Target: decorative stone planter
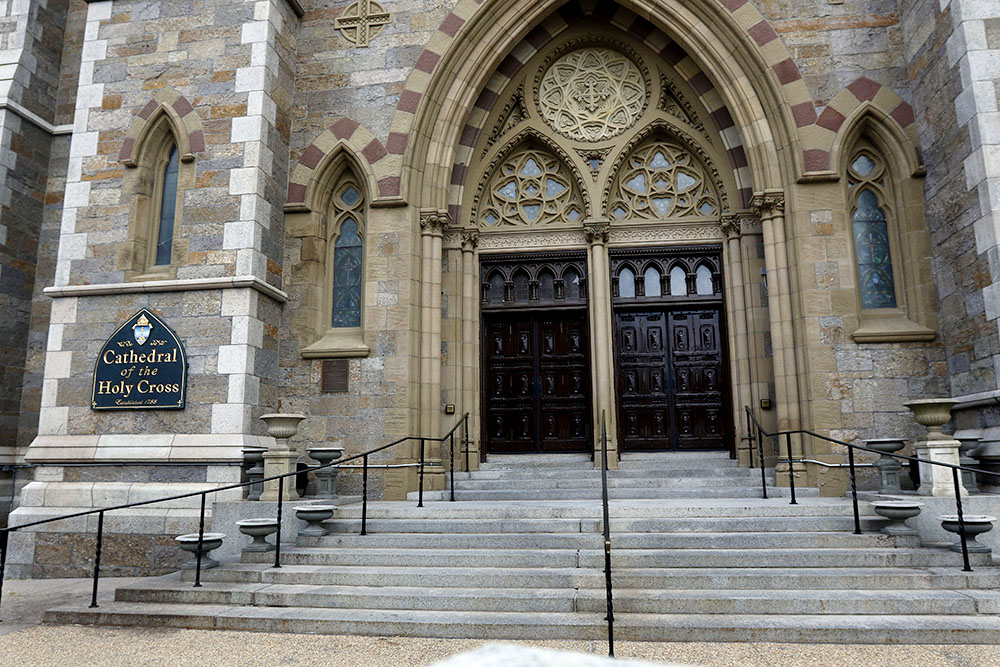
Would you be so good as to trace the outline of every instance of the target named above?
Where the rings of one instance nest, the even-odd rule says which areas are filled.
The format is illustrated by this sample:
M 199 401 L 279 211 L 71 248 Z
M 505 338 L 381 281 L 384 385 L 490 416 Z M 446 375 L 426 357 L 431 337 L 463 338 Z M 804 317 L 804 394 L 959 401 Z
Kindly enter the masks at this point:
M 267 424 L 267 433 L 275 439 L 275 447 L 267 450 L 263 455 L 266 478 L 296 472 L 299 453 L 291 449 L 288 442 L 295 434 L 301 421 L 307 419 L 305 415 L 293 413 L 270 413 L 259 417 Z M 292 500 L 298 497 L 295 477 L 290 475 L 282 481 L 282 500 Z M 264 482 L 264 489 L 260 497 L 261 500 L 274 501 L 278 499 L 279 480 Z
M 976 541 L 976 536 L 992 530 L 997 517 L 981 515 L 964 515 L 963 520 L 965 531 L 967 548 L 969 553 L 990 553 L 992 549 Z M 957 515 L 943 515 L 939 517 L 943 528 L 949 532 L 960 534 L 960 526 Z M 953 544 L 948 549 L 958 552 L 962 552 L 961 538 Z
M 336 498 L 336 479 L 338 471 L 334 466 L 316 471 L 316 498 Z M 345 450 L 341 447 L 312 447 L 307 450 L 309 456 L 323 465 L 330 463 L 342 457 Z
M 297 518 L 306 522 L 309 524 L 298 532 L 299 536 L 308 537 L 322 537 L 327 535 L 328 531 L 322 526 L 322 522 L 332 517 L 336 507 L 331 505 L 309 505 L 292 508 L 295 510 Z
M 879 472 L 880 484 L 880 493 L 901 493 L 900 478 L 900 473 L 902 466 L 900 461 L 888 455 L 904 448 L 905 440 L 897 438 L 887 438 L 883 439 L 873 439 L 864 441 L 866 447 L 879 452 L 881 457 L 874 463 Z
M 266 537 L 277 532 L 278 528 L 278 523 L 276 518 L 255 518 L 245 520 L 237 521 L 236 524 L 242 534 L 252 537 L 253 541 L 248 545 L 243 548 L 243 552 L 263 552 L 275 550 L 275 545 L 267 541 Z
M 204 533 L 202 537 L 202 547 L 201 551 L 202 557 L 201 569 L 209 569 L 219 566 L 218 562 L 208 556 L 209 552 L 213 551 L 221 546 L 226 535 L 222 533 Z M 198 533 L 192 533 L 179 536 L 174 539 L 182 549 L 195 555 L 193 559 L 183 564 L 180 569 L 197 569 L 197 557 L 199 537 Z
M 981 440 L 980 436 L 972 436 L 966 435 L 961 437 L 956 436 L 956 440 L 960 442 L 959 453 L 960 466 L 973 468 L 978 467 L 978 462 L 970 454 L 980 446 Z M 978 484 L 976 478 L 976 473 L 970 470 L 961 471 L 962 484 L 970 493 L 974 493 L 978 492 Z
M 913 501 L 899 500 L 897 501 L 876 501 L 871 503 L 874 510 L 877 514 L 891 520 L 890 524 L 882 528 L 881 532 L 890 535 L 919 535 L 918 531 L 907 526 L 905 520 L 918 516 L 921 511 L 922 503 Z
M 942 426 L 950 420 L 950 411 L 958 403 L 951 398 L 937 398 L 916 400 L 903 404 L 914 413 L 916 421 L 927 428 L 927 433 L 924 438 L 915 441 L 915 452 L 918 458 L 959 466 L 959 442 L 950 436 L 943 433 Z M 920 475 L 920 484 L 919 493 L 923 495 L 946 496 L 954 497 L 956 491 L 953 481 L 952 470 L 948 467 L 923 463 L 919 465 Z M 958 493 L 968 493 L 963 488 L 959 488 Z
M 248 491 L 247 500 L 254 501 L 259 500 L 264 486 L 259 482 L 264 476 L 263 455 L 266 450 L 254 448 L 243 450 L 244 461 L 250 466 L 247 471 L 248 482 L 256 482 L 247 487 Z

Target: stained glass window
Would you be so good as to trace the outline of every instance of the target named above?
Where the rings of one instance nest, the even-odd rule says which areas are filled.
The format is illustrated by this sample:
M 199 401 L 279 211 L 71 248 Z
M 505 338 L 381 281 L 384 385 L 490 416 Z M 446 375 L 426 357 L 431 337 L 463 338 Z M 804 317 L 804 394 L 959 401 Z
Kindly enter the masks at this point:
M 875 195 L 870 189 L 864 189 L 857 198 L 857 207 L 853 216 L 853 229 L 860 284 L 862 308 L 896 308 L 896 301 L 887 218 Z
M 709 179 L 702 166 L 690 151 L 676 142 L 655 140 L 643 144 L 633 152 L 622 166 L 616 178 L 609 207 L 611 217 L 615 219 L 627 218 L 660 220 L 670 218 L 693 216 L 714 216 L 720 211 L 719 201 Z
M 656 297 L 661 296 L 661 290 L 660 273 L 655 267 L 649 266 L 644 273 L 644 294 L 648 297 Z
M 175 145 L 171 149 L 168 160 L 162 175 L 162 192 L 155 258 L 155 265 L 162 266 L 171 264 L 172 244 L 174 232 L 178 179 L 178 152 Z
M 696 272 L 696 293 L 699 295 L 710 295 L 714 293 L 714 289 L 712 279 L 712 272 L 706 265 L 700 265 Z
M 635 296 L 635 275 L 629 268 L 623 268 L 619 275 L 619 296 L 626 298 L 630 298 Z
M 866 149 L 856 154 L 849 167 L 848 182 L 855 199 L 852 226 L 862 309 L 895 308 L 897 304 L 892 261 L 888 214 L 884 202 L 886 182 L 884 165 L 875 153 Z
M 364 245 L 362 236 L 363 226 L 364 200 L 360 190 L 356 185 L 348 183 L 340 188 L 334 201 L 334 220 L 337 225 L 333 242 L 332 263 L 332 302 L 331 327 L 361 327 L 362 295 L 364 279 L 363 265 Z
M 528 147 L 514 152 L 502 162 L 491 176 L 483 196 L 479 218 L 482 226 L 491 227 L 518 226 L 539 226 L 578 221 L 583 218 L 582 198 L 576 188 L 569 169 L 555 156 L 542 149 Z

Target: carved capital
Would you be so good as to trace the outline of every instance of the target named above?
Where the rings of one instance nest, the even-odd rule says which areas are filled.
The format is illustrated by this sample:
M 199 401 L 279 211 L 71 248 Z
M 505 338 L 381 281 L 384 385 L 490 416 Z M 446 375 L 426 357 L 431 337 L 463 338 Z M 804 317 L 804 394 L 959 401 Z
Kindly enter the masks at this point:
M 741 232 L 740 221 L 737 215 L 730 214 L 722 216 L 720 223 L 720 227 L 724 235 L 728 239 L 737 238 Z
M 584 233 L 586 241 L 590 244 L 603 244 L 607 243 L 610 233 L 610 224 L 606 221 L 589 221 L 584 224 Z
M 784 207 L 784 193 L 780 191 L 764 191 L 766 192 L 754 194 L 751 201 L 751 208 L 761 217 L 769 217 L 782 214 Z
M 447 211 L 432 209 L 422 209 L 420 212 L 420 225 L 423 234 L 434 235 L 442 235 L 450 221 L 450 217 Z
M 466 229 L 461 231 L 461 244 L 463 251 L 473 251 L 479 246 L 479 232 L 474 229 Z

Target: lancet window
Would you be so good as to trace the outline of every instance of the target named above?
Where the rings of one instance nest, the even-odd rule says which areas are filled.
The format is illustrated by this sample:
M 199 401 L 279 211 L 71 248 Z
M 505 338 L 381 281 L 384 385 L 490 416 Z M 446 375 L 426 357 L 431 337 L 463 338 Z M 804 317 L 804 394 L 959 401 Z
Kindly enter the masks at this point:
M 360 186 L 351 178 L 345 178 L 341 183 L 334 197 L 331 229 L 332 233 L 330 246 L 331 326 L 335 328 L 360 327 L 362 318 L 363 259 L 364 209 L 365 203 Z
M 852 202 L 852 227 L 862 309 L 895 308 L 897 304 L 889 222 L 891 211 L 887 198 L 886 170 L 884 164 L 875 151 L 865 146 L 855 154 L 848 167 L 848 181 Z

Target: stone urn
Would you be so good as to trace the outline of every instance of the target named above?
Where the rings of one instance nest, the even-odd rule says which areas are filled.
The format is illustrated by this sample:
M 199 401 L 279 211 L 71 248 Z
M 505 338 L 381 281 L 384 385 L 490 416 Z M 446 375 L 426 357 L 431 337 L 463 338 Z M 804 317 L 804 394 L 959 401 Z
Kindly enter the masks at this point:
M 203 533 L 202 538 L 202 547 L 201 552 L 202 558 L 201 569 L 209 569 L 219 566 L 218 561 L 207 556 L 210 552 L 222 546 L 226 534 L 220 533 Z M 198 532 L 179 536 L 174 539 L 183 551 L 188 551 L 196 556 L 182 565 L 181 569 L 191 570 L 197 568 L 197 557 L 199 537 Z
M 990 553 L 992 549 L 976 541 L 976 536 L 992 530 L 997 517 L 981 515 L 964 515 L 963 520 L 965 531 L 967 548 L 969 553 Z M 955 515 L 943 515 L 939 517 L 943 528 L 949 532 L 960 534 L 960 526 L 957 514 Z M 956 552 L 962 552 L 961 538 L 955 543 L 948 548 Z
M 336 507 L 331 505 L 307 505 L 293 508 L 298 519 L 307 522 L 307 526 L 299 531 L 298 535 L 304 537 L 322 537 L 328 535 L 328 531 L 322 526 L 322 522 L 332 517 Z
M 323 498 L 336 498 L 336 486 L 337 468 L 331 466 L 315 471 L 316 481 L 316 497 Z M 342 457 L 345 451 L 343 447 L 337 446 L 311 447 L 307 449 L 307 453 L 322 466 L 330 463 Z
M 881 532 L 890 535 L 917 535 L 918 531 L 907 526 L 905 521 L 919 515 L 923 504 L 918 502 L 905 500 L 896 500 L 892 501 L 876 501 L 871 503 L 875 512 L 881 516 L 890 519 L 891 523 L 882 528 Z
M 254 482 L 247 487 L 248 493 L 247 500 L 254 501 L 259 500 L 264 486 L 259 482 L 264 476 L 264 460 L 263 455 L 266 450 L 257 448 L 242 449 L 244 460 L 248 466 L 247 473 L 248 481 Z
M 275 550 L 275 545 L 267 541 L 266 537 L 277 532 L 278 528 L 278 523 L 276 518 L 255 518 L 238 521 L 236 523 L 241 533 L 252 538 L 252 542 L 243 548 L 243 552 L 265 552 Z
M 268 434 L 275 439 L 275 446 L 263 453 L 265 473 L 265 478 L 296 472 L 299 454 L 290 448 L 289 439 L 296 434 L 300 422 L 306 419 L 305 415 L 293 413 L 269 413 L 260 417 L 266 424 Z M 282 500 L 291 500 L 298 497 L 295 476 L 289 475 L 282 480 Z M 279 480 L 265 481 L 260 499 L 266 501 L 274 501 L 278 500 Z
M 951 409 L 957 404 L 955 400 L 948 398 L 914 400 L 903 404 L 914 413 L 916 421 L 927 428 L 926 436 L 914 442 L 916 456 L 922 459 L 959 466 L 959 442 L 942 431 L 943 425 L 949 421 Z M 923 495 L 946 496 L 954 497 L 956 491 L 953 482 L 952 470 L 948 467 L 921 463 L 919 467 L 920 475 L 920 484 L 919 493 Z M 960 488 L 959 492 L 965 494 L 964 488 Z
M 897 493 L 901 491 L 900 481 L 901 461 L 888 455 L 904 449 L 905 440 L 898 438 L 884 438 L 882 439 L 872 439 L 863 441 L 866 447 L 880 453 L 880 457 L 874 464 L 879 471 L 880 487 L 880 493 Z

